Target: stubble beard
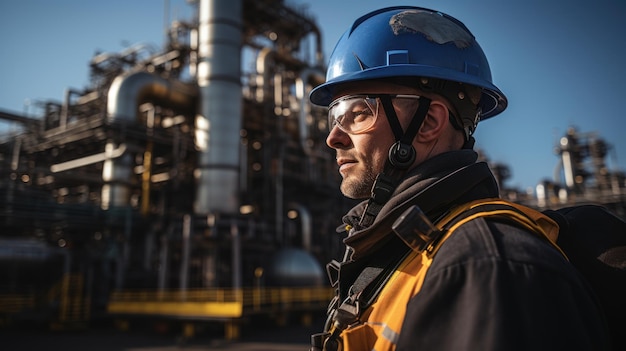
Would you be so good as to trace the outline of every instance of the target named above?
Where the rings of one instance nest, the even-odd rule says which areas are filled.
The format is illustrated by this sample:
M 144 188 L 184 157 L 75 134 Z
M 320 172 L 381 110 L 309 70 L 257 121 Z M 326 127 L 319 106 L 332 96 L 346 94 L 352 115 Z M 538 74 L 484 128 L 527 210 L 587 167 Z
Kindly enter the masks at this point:
M 377 172 L 375 172 L 371 165 L 367 165 L 361 174 L 353 174 L 343 179 L 340 187 L 341 191 L 346 197 L 354 199 L 364 199 L 370 197 L 372 188 L 377 176 Z

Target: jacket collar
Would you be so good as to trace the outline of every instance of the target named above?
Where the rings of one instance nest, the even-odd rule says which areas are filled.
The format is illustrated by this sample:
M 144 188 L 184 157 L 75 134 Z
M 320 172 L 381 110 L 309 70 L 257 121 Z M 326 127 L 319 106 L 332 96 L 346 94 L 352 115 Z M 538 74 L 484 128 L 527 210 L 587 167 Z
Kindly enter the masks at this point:
M 499 196 L 497 184 L 491 172 L 485 163 L 476 163 L 477 155 L 473 150 L 461 150 L 446 153 L 436 156 L 417 166 L 408 173 L 398 186 L 394 194 L 381 210 L 371 226 L 357 231 L 353 229 L 349 231 L 349 235 L 343 242 L 353 250 L 352 259 L 355 260 L 372 252 L 393 237 L 390 227 L 398 216 L 411 205 L 417 205 L 434 221 L 452 205 L 482 198 Z M 349 211 L 343 219 L 345 225 L 351 225 L 358 221 L 363 210 L 366 202 L 362 202 Z

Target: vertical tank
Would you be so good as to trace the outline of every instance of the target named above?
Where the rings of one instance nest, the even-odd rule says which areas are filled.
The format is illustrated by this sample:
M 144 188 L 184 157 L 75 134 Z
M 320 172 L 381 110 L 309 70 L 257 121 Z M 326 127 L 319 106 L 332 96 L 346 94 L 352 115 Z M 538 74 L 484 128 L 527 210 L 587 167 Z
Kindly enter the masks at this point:
M 198 63 L 197 78 L 200 94 L 198 114 L 195 121 L 195 143 L 199 152 L 196 176 L 198 187 L 193 210 L 198 214 L 218 213 L 237 213 L 239 205 L 238 194 L 239 175 L 240 135 L 242 112 L 241 63 L 242 31 L 242 0 L 201 0 L 199 6 L 198 49 Z

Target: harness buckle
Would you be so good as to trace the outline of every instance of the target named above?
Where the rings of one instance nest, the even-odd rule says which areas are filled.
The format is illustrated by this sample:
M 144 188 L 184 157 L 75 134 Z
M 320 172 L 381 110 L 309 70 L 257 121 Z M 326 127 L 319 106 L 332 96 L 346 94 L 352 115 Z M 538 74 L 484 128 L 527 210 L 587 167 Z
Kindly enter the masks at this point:
M 358 297 L 360 296 L 360 292 L 359 294 L 348 296 L 339 306 L 336 310 L 334 318 L 335 322 L 335 326 L 337 329 L 344 330 L 349 326 L 357 322 L 361 311 Z
M 340 262 L 336 261 L 337 260 L 333 260 L 327 264 L 326 267 L 326 272 L 330 282 L 332 288 L 337 286 L 339 282 Z
M 377 174 L 377 176 L 372 189 L 371 198 L 375 203 L 380 204 L 384 204 L 388 201 L 392 194 L 395 189 L 395 184 L 391 177 L 388 176 L 383 173 Z
M 414 205 L 404 211 L 392 225 L 392 229 L 403 241 L 409 247 L 416 252 L 420 252 L 427 248 L 443 234 L 428 218 L 418 206 Z

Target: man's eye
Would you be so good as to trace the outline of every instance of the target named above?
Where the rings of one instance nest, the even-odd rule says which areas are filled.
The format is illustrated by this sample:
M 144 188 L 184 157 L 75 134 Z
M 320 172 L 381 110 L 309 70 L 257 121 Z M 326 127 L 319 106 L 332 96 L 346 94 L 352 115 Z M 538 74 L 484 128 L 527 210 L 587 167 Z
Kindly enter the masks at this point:
M 373 112 L 369 109 L 361 109 L 363 110 L 353 111 L 352 114 L 354 122 L 358 123 L 363 121 L 371 117 Z

